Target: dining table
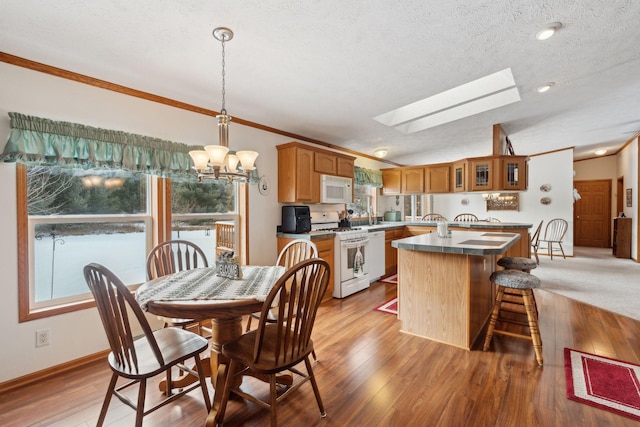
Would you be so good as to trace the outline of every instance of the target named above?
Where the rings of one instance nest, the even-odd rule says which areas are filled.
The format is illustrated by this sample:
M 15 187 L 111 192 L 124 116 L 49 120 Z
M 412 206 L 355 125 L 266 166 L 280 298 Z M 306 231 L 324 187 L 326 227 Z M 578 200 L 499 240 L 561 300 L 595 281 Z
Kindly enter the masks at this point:
M 186 270 L 151 280 L 141 285 L 135 292 L 136 300 L 143 310 L 159 316 L 193 319 L 197 321 L 211 320 L 210 354 L 208 362 L 205 357 L 202 364 L 205 375 L 210 377 L 214 390 L 212 409 L 209 418 L 213 419 L 221 401 L 228 361 L 221 353 L 222 345 L 242 335 L 242 322 L 243 316 L 260 311 L 268 294 L 285 270 L 283 266 L 241 266 L 241 278 L 235 279 L 219 275 L 216 267 L 209 267 Z M 175 388 L 183 387 L 198 380 L 194 376 L 186 374 L 173 380 Z M 280 384 L 289 385 L 290 378 L 284 377 L 277 379 Z M 160 390 L 165 391 L 166 379 L 160 385 Z M 241 377 L 234 381 L 242 382 Z

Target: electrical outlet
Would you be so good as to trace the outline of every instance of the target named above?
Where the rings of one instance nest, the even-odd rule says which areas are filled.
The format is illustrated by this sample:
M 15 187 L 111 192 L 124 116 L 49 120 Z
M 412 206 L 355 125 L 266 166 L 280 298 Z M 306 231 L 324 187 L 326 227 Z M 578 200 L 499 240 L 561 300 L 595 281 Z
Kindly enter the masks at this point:
M 50 343 L 50 333 L 49 329 L 44 329 L 42 330 L 37 330 L 36 333 L 36 347 L 40 347 L 49 345 Z

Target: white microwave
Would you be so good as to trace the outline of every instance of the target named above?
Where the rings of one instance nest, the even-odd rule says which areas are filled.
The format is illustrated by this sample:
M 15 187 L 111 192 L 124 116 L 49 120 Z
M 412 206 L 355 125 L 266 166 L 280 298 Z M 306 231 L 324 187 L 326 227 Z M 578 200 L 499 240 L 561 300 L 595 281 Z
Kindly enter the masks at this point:
M 350 178 L 327 175 L 320 175 L 320 198 L 321 203 L 352 203 L 352 179 Z

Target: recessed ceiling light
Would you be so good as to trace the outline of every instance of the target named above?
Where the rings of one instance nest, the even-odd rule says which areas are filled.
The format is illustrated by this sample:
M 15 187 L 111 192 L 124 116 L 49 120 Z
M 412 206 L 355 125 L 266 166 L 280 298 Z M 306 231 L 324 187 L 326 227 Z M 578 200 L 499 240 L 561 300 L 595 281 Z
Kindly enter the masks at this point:
M 553 22 L 555 23 L 548 24 L 545 28 L 541 29 L 537 34 L 536 32 L 536 39 L 540 40 L 544 40 L 548 39 L 554 35 L 556 31 L 560 29 L 562 26 L 562 24 L 558 22 Z
M 375 150 L 374 155 L 379 158 L 383 158 L 388 154 L 388 150 L 385 148 L 382 148 Z
M 535 90 L 540 93 L 544 93 L 550 90 L 555 84 L 554 82 L 549 82 L 540 86 Z
M 594 151 L 594 154 L 599 155 L 597 156 L 603 155 L 608 151 L 605 149 L 598 149 Z

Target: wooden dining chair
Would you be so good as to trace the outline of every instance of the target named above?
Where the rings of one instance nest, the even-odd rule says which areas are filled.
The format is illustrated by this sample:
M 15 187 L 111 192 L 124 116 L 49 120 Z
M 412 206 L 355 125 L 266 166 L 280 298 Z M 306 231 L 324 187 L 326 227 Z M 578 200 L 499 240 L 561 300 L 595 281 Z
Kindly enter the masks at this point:
M 322 418 L 326 415 L 309 357 L 314 348 L 311 336 L 318 308 L 328 285 L 330 270 L 328 263 L 320 258 L 314 258 L 298 263 L 284 273 L 268 295 L 260 315 L 257 328 L 223 345 L 222 354 L 230 360 L 220 407 L 214 413 L 218 423 L 222 424 L 228 401 L 231 392 L 262 407 L 271 410 L 271 426 L 277 426 L 277 405 L 303 384 L 310 380 Z M 235 378 L 244 375 L 265 376 L 269 378 L 270 391 L 268 401 L 263 400 L 240 389 Z M 276 374 L 287 372 L 295 377 L 293 384 L 285 388 L 277 386 Z M 306 373 L 295 366 L 303 362 L 305 363 Z M 271 310 L 278 314 L 275 322 L 271 321 Z
M 532 236 L 531 234 L 530 241 L 531 249 L 534 255 L 536 260 L 536 264 L 539 264 L 539 258 L 538 254 L 540 235 L 541 229 L 543 224 L 543 220 L 542 219 L 533 234 Z
M 181 396 L 199 387 L 202 391 L 205 405 L 208 412 L 211 407 L 208 390 L 200 357 L 200 353 L 208 348 L 208 341 L 197 334 L 178 328 L 164 328 L 153 332 L 144 313 L 129 290 L 116 275 L 102 265 L 93 263 L 84 267 L 84 277 L 94 297 L 111 350 L 107 359 L 112 371 L 112 375 L 97 423 L 98 427 L 103 425 L 112 396 L 118 397 L 122 402 L 136 411 L 135 426 L 141 426 L 144 416 L 169 403 Z M 175 366 L 200 380 L 188 387 L 173 393 L 170 374 L 164 399 L 151 408 L 145 410 L 145 401 L 147 380 L 160 374 L 167 373 Z M 133 402 L 120 391 L 138 383 L 137 402 Z M 192 357 L 195 362 L 196 370 L 186 367 L 184 362 Z M 126 378 L 127 382 L 116 387 L 119 378 Z M 141 329 L 142 336 L 133 336 L 139 334 Z
M 207 259 L 203 250 L 198 246 L 190 241 L 180 240 L 171 240 L 159 244 L 151 250 L 146 260 L 147 278 L 149 280 L 159 277 L 190 269 L 208 267 Z M 162 321 L 164 327 L 172 326 L 187 329 L 195 327 L 200 335 L 210 333 L 210 328 L 192 319 L 171 318 L 159 316 Z
M 562 245 L 562 240 L 568 229 L 568 223 L 565 219 L 557 218 L 549 221 L 546 226 L 544 236 L 539 242 L 547 244 L 548 253 L 552 261 L 554 252 L 559 249 L 565 259 L 566 257 Z M 558 249 L 553 246 L 558 245 Z
M 439 221 L 444 220 L 442 221 L 447 221 L 447 219 L 443 216 L 439 214 L 435 213 L 428 213 L 422 217 L 421 221 L 425 222 L 426 221 Z
M 454 218 L 453 222 L 477 222 L 478 220 L 477 216 L 473 214 L 469 213 L 461 213 L 463 214 L 459 214 Z
M 303 239 L 296 239 L 287 243 L 280 252 L 276 261 L 276 265 L 284 266 L 287 270 L 301 261 L 312 258 L 316 258 L 318 255 L 318 251 L 316 245 L 311 240 Z M 252 319 L 257 319 L 260 317 L 260 313 L 252 313 L 248 319 L 245 331 L 249 331 L 252 323 Z M 272 321 L 275 317 L 275 313 L 272 313 Z

